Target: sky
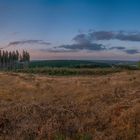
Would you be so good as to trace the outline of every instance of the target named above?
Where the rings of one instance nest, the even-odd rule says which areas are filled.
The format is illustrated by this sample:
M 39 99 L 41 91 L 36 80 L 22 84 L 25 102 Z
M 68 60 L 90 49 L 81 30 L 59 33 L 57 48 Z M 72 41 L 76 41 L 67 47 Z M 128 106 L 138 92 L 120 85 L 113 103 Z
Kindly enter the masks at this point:
M 108 60 L 140 60 L 140 0 L 0 0 L 0 48 L 3 50 L 17 50 L 21 51 L 24 49 L 30 51 L 31 59 L 35 60 L 54 59 L 76 59 L 93 60 L 97 59 Z

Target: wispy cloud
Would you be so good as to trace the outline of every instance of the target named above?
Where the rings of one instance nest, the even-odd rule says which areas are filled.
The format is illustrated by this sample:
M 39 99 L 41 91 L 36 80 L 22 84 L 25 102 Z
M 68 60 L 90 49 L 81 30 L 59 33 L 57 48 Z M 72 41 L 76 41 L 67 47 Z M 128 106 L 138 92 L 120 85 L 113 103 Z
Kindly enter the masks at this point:
M 132 49 L 128 50 L 124 50 L 124 52 L 126 52 L 128 54 L 136 54 L 140 53 L 140 51 L 139 51 L 136 49 Z
M 92 32 L 88 34 L 87 34 L 93 42 L 93 40 L 109 40 L 114 38 L 115 36 L 115 34 L 113 32 L 109 31 L 94 31 Z
M 128 33 L 124 32 L 120 32 L 115 35 L 115 39 L 121 40 L 124 41 L 140 41 L 140 33 L 139 32 L 135 33 Z
M 114 46 L 109 48 L 109 46 L 103 44 L 102 41 L 107 41 L 115 39 L 117 39 L 121 41 L 140 41 L 140 33 L 136 32 L 128 32 L 120 31 L 116 32 L 110 31 L 91 31 L 88 33 L 81 33 L 72 38 L 73 44 L 66 44 L 54 47 L 56 49 L 49 50 L 47 51 L 56 52 L 65 52 L 82 51 L 82 50 L 89 51 L 107 51 L 105 52 L 113 50 L 124 52 L 127 54 L 133 54 L 140 53 L 137 49 L 127 49 L 127 47 L 125 46 Z
M 69 53 L 74 52 L 78 52 L 78 51 L 70 49 L 63 49 L 65 48 L 59 49 L 51 49 L 45 48 L 47 49 L 40 49 L 38 50 L 42 52 L 46 52 L 50 53 L 48 52 L 53 53 L 67 53 L 68 52 Z M 54 48 L 55 48 L 55 47 L 54 46 Z
M 92 42 L 92 38 L 87 34 L 80 34 L 76 35 L 73 39 L 73 41 L 77 42 L 76 43 L 85 45 L 91 43 Z
M 50 45 L 51 43 L 43 41 L 44 40 L 24 40 L 20 41 L 14 41 L 9 43 L 8 46 L 8 47 L 13 46 L 21 45 L 28 44 L 35 44 L 46 45 Z
M 71 50 L 78 50 L 76 51 L 81 50 L 87 50 L 98 51 L 105 50 L 106 49 L 104 45 L 100 44 L 92 43 L 83 44 L 85 43 L 81 44 L 77 44 L 65 45 L 63 45 L 57 47 Z
M 126 32 L 122 32 L 104 31 L 91 31 L 87 33 L 81 33 L 72 38 L 72 42 L 73 40 L 72 44 L 67 44 L 56 46 L 53 47 L 50 42 L 48 42 L 41 40 L 21 40 L 9 42 L 8 45 L 0 49 L 4 49 L 10 47 L 14 47 L 27 44 L 32 45 L 37 44 L 39 47 L 36 49 L 40 51 L 40 52 L 63 53 L 85 52 L 85 51 L 89 53 L 90 52 L 94 53 L 99 52 L 107 52 L 114 53 L 114 49 L 116 53 L 117 52 L 120 52 L 131 55 L 138 54 L 140 53 L 139 49 L 135 49 L 125 46 L 125 44 L 121 46 L 115 46 L 112 44 L 108 46 L 109 45 L 102 43 L 105 41 L 109 42 L 108 41 L 108 40 L 117 39 L 123 41 L 140 41 L 140 33 L 136 32 L 130 33 Z M 52 46 L 49 46 L 50 45 Z
M 120 46 L 117 46 L 109 48 L 109 50 L 117 49 L 118 50 L 124 50 L 126 48 L 121 46 Z
M 17 41 L 13 41 L 8 43 L 9 44 L 2 47 L 0 47 L 0 49 L 4 49 L 12 47 L 16 47 L 16 46 L 28 44 L 33 45 L 34 44 L 46 46 L 51 45 L 51 43 L 50 42 L 46 42 L 42 40 L 21 40 Z
M 116 46 L 117 47 L 112 47 L 108 49 L 110 50 L 114 50 L 115 49 L 126 53 L 132 55 L 132 54 L 136 54 L 140 53 L 140 51 L 137 49 L 126 49 L 126 47 Z
M 112 31 L 93 31 L 85 34 L 81 33 L 83 34 L 77 34 L 79 35 L 75 36 L 73 40 L 75 40 L 75 41 L 84 43 L 85 42 L 89 42 L 101 40 L 108 40 L 115 39 L 123 41 L 140 41 L 140 32 L 130 32 L 120 31 L 116 32 Z

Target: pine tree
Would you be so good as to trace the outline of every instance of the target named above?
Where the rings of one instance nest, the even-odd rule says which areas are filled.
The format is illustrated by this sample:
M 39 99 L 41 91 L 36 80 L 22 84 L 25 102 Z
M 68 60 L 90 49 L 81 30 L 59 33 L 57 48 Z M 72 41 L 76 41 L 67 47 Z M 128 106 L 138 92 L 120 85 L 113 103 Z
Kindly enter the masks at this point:
M 0 49 L 0 68 L 4 69 L 6 68 L 10 69 L 8 68 L 12 69 L 10 68 L 16 68 L 16 66 L 20 63 L 18 62 L 23 62 L 23 65 L 25 62 L 26 66 L 30 60 L 30 54 L 26 51 L 24 49 L 21 55 L 18 51 L 19 50 L 13 51 L 3 51 L 5 50 L 1 51 Z

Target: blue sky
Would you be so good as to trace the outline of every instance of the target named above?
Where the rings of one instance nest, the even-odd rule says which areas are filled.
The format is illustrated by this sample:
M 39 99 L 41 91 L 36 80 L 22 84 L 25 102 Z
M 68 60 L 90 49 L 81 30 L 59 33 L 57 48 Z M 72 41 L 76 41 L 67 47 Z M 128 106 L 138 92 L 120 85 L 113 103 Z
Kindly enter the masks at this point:
M 136 60 L 140 59 L 140 15 L 140 0 L 0 0 L 0 36 L 1 48 L 5 48 L 9 50 L 16 49 L 22 50 L 23 49 L 27 49 L 31 54 L 31 59 L 115 59 L 132 60 Z

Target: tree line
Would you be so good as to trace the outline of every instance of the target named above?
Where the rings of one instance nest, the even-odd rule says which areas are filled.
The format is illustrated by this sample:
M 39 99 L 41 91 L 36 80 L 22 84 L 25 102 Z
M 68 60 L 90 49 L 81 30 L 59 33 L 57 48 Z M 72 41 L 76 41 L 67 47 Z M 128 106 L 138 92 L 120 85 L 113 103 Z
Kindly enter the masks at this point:
M 22 63 L 22 65 L 29 62 L 30 60 L 30 56 L 29 52 L 28 52 L 24 50 L 20 54 L 18 50 L 14 51 L 4 51 L 0 50 L 0 66 L 1 70 L 3 68 L 9 68 L 7 69 L 15 68 L 21 65 Z

